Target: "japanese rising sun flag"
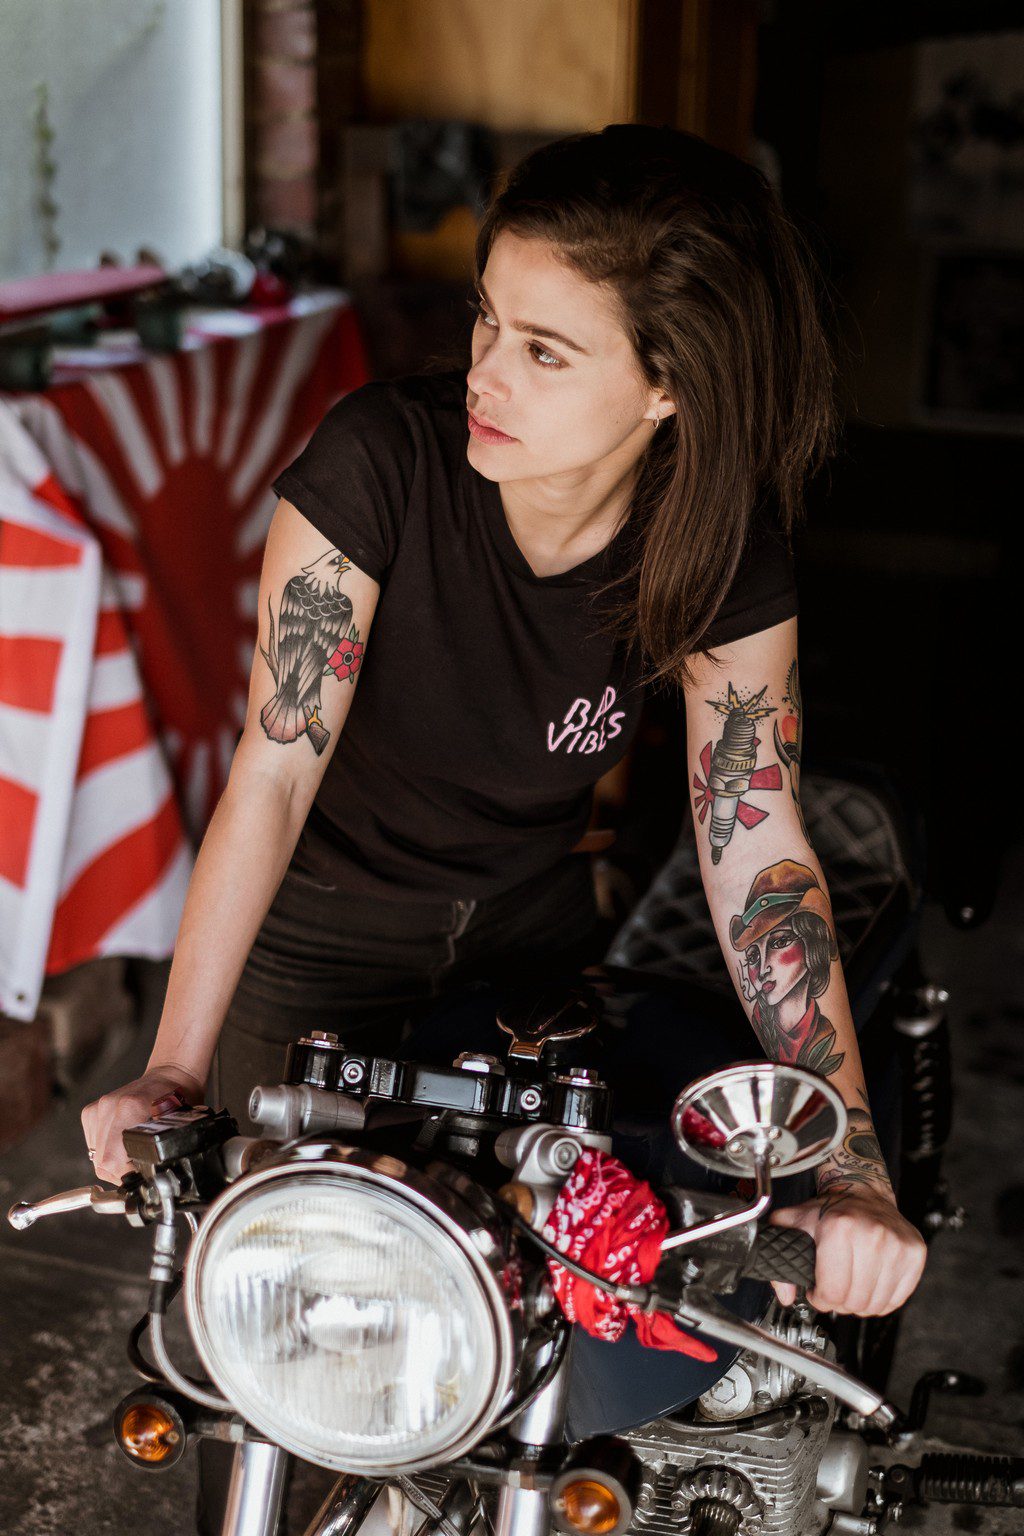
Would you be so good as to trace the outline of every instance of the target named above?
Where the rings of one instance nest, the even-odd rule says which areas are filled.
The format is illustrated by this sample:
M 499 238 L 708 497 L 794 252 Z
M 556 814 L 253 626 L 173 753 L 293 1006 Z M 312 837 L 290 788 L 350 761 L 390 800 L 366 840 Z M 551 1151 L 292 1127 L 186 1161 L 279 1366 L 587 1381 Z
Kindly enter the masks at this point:
M 99 547 L 36 445 L 7 405 L 0 401 L 0 1011 L 27 1021 L 34 1016 L 44 975 L 103 954 L 167 955 L 173 946 L 191 864 L 171 777 L 146 709 L 138 669 L 112 580 L 104 575 Z

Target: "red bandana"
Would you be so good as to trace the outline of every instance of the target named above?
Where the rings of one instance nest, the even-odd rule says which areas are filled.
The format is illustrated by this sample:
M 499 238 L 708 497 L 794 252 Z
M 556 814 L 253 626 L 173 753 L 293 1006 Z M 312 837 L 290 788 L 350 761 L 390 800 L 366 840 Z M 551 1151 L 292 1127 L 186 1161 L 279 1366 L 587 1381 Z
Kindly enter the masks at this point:
M 613 1156 L 585 1148 L 559 1193 L 541 1234 L 567 1256 L 597 1274 L 619 1284 L 642 1284 L 652 1279 L 661 1257 L 661 1242 L 669 1227 L 665 1208 L 647 1183 L 638 1180 Z M 714 1349 L 683 1331 L 664 1313 L 647 1314 L 572 1275 L 551 1259 L 548 1264 L 556 1294 L 565 1316 L 599 1339 L 615 1342 L 625 1333 L 628 1318 L 633 1317 L 640 1342 L 647 1347 L 678 1351 L 708 1363 L 718 1358 Z

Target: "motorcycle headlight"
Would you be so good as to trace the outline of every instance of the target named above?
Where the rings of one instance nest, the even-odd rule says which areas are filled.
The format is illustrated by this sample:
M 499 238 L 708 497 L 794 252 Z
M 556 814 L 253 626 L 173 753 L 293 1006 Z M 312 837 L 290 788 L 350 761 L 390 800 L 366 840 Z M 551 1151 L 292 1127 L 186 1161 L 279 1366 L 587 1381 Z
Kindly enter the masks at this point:
M 217 1197 L 193 1242 L 186 1266 L 186 1311 L 195 1346 L 214 1383 L 253 1427 L 305 1459 L 342 1471 L 372 1475 L 386 1469 L 413 1471 L 456 1457 L 483 1437 L 508 1394 L 516 1367 L 516 1342 L 507 1294 L 509 1266 L 502 1233 L 484 1193 L 464 1180 L 454 1189 L 416 1172 L 394 1158 L 322 1142 L 295 1146 L 281 1161 L 243 1177 Z

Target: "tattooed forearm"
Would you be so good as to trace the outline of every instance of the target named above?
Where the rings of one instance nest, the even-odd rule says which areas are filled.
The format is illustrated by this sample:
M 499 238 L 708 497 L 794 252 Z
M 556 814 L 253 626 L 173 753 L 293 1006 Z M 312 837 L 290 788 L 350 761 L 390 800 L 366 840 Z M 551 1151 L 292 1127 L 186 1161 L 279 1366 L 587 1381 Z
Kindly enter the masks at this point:
M 817 1190 L 825 1197 L 823 1209 L 833 1209 L 845 1199 L 870 1193 L 891 1195 L 891 1186 L 883 1155 L 870 1116 L 865 1110 L 850 1108 L 848 1112 L 848 1126 L 841 1144 L 818 1169 Z
M 742 995 L 752 1004 L 752 1024 L 769 1058 L 806 1067 L 828 1076 L 839 1070 L 846 1053 L 836 1050 L 836 1031 L 816 1001 L 828 987 L 832 964 L 838 957 L 830 904 L 812 870 L 787 859 L 759 872 L 746 895 L 744 910 L 731 918 L 730 935 L 734 948 L 740 952 L 739 978 Z
M 782 780 L 779 764 L 757 767 L 757 750 L 761 742 L 756 734 L 756 723 L 774 712 L 776 707 L 765 703 L 766 687 L 742 700 L 730 681 L 725 700 L 707 700 L 714 710 L 725 717 L 721 736 L 714 746 L 709 740 L 699 756 L 704 777 L 694 772 L 695 812 L 702 826 L 710 812 L 708 831 L 713 863 L 719 863 L 724 849 L 730 842 L 737 823 L 748 829 L 758 825 L 769 813 L 744 799 L 745 794 L 755 790 L 781 790 Z
M 271 605 L 268 598 L 269 646 L 260 648 L 274 679 L 276 692 L 261 710 L 261 723 L 269 739 L 284 744 L 306 735 L 318 756 L 331 738 L 320 717 L 322 677 L 330 672 L 353 683 L 361 661 L 363 648 L 352 620 L 352 600 L 340 589 L 340 578 L 351 568 L 344 555 L 332 548 L 288 582 L 281 596 L 276 627 Z

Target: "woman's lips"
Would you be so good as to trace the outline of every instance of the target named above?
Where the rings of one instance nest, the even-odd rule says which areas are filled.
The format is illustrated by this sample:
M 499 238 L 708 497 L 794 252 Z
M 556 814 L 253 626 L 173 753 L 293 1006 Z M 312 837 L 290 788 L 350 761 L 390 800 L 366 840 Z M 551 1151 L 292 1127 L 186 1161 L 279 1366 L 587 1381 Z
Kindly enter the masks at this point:
M 483 424 L 476 419 L 471 411 L 467 410 L 469 429 L 471 433 L 482 441 L 494 444 L 515 442 L 517 440 L 513 437 Z

